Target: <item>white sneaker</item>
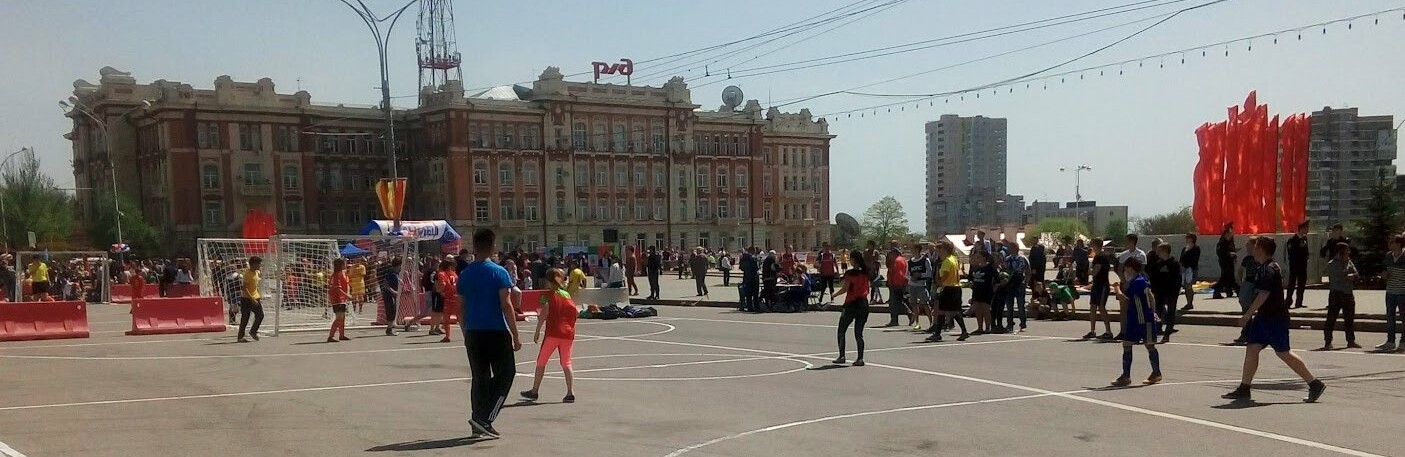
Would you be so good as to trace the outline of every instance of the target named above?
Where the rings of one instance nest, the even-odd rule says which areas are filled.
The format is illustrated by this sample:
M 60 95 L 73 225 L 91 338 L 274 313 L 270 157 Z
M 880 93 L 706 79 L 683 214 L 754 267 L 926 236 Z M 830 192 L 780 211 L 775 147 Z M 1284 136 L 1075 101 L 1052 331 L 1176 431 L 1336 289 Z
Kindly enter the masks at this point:
M 1387 342 L 1380 345 L 1375 346 L 1375 349 L 1382 351 L 1396 351 L 1397 347 L 1395 342 Z

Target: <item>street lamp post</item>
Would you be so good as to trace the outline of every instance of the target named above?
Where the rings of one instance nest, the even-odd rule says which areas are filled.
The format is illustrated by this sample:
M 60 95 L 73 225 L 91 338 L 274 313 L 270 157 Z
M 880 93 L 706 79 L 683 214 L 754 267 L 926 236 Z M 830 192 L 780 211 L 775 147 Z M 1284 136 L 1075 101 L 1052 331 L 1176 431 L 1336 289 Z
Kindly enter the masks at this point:
M 362 0 L 355 0 L 355 6 L 349 0 L 340 0 L 361 18 L 372 34 L 375 41 L 379 59 L 380 85 L 382 100 L 382 109 L 385 123 L 384 148 L 388 156 L 388 166 L 393 185 L 398 179 L 398 174 L 395 145 L 395 135 L 393 125 L 393 114 L 390 102 L 388 63 L 387 59 L 388 41 L 394 26 L 403 13 L 411 6 L 415 4 L 420 0 L 412 0 L 386 17 L 377 17 Z M 393 232 L 399 232 L 401 223 L 399 215 L 394 215 L 392 228 Z M 380 25 L 389 20 L 389 24 L 382 34 Z
M 0 194 L 0 218 L 4 218 L 0 221 L 0 225 L 3 229 L 3 235 L 5 239 L 5 247 L 8 248 L 11 241 L 8 231 L 8 218 L 5 218 L 6 212 L 4 204 L 5 200 L 5 194 Z M 10 154 L 0 161 L 0 170 L 4 169 L 6 164 L 15 156 L 23 152 L 32 151 L 30 148 L 23 148 Z
M 1086 171 L 1092 171 L 1093 169 L 1090 165 L 1083 164 L 1075 166 L 1072 170 L 1075 176 L 1075 197 L 1076 205 L 1075 205 L 1081 220 L 1083 215 L 1082 204 L 1083 201 L 1081 193 L 1081 172 Z M 1060 166 L 1059 171 L 1061 172 L 1070 171 L 1066 168 Z M 1091 226 L 1091 221 L 1087 221 L 1088 222 Z
M 107 123 L 97 117 L 75 97 L 69 97 L 68 101 L 60 101 L 59 105 L 64 108 L 71 108 L 89 117 L 102 132 L 111 175 L 112 192 L 115 226 L 117 237 L 116 243 L 120 260 L 124 260 L 125 253 L 121 223 L 122 212 L 119 205 L 116 168 L 115 167 L 116 162 L 112 157 L 113 149 Z M 124 112 L 118 116 L 119 120 L 140 109 L 149 109 L 152 105 L 149 100 L 142 100 L 140 105 Z

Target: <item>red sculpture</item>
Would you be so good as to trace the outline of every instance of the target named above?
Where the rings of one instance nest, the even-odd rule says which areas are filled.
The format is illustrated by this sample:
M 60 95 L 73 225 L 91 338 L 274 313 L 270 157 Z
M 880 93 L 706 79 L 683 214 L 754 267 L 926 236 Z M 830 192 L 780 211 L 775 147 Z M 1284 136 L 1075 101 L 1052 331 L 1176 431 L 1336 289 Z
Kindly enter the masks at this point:
M 266 240 L 276 234 L 276 224 L 273 216 L 259 208 L 250 208 L 246 213 L 242 227 L 242 238 L 249 239 L 259 239 Z M 259 254 L 266 253 L 268 249 L 267 242 L 262 243 L 250 243 L 247 249 L 250 254 Z
M 1302 114 L 1291 115 L 1281 122 L 1278 116 L 1269 119 L 1267 105 L 1258 105 L 1255 92 L 1250 92 L 1243 106 L 1228 107 L 1228 119 L 1222 122 L 1202 125 L 1195 130 L 1199 151 L 1199 158 L 1193 174 L 1194 202 L 1192 213 L 1200 234 L 1218 234 L 1227 223 L 1233 222 L 1241 233 L 1254 234 L 1292 231 L 1305 217 L 1308 139 L 1310 128 L 1308 118 Z

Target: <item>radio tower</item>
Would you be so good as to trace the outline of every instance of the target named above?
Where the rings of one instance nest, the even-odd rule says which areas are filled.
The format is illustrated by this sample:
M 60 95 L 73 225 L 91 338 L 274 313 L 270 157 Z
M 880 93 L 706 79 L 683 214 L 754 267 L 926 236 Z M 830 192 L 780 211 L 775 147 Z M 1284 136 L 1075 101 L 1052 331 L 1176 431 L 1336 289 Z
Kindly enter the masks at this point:
M 421 0 L 417 28 L 416 52 L 418 57 L 419 73 L 420 103 L 424 102 L 425 88 L 430 88 L 430 92 L 442 90 L 445 84 L 451 81 L 462 81 L 461 58 L 456 45 L 452 0 Z M 453 70 L 453 78 L 449 75 Z

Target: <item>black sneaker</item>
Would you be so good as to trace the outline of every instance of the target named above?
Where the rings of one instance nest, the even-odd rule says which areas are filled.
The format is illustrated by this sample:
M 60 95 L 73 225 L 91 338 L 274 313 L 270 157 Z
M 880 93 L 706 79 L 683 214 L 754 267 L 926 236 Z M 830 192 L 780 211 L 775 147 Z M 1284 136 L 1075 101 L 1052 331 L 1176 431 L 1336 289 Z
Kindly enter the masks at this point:
M 491 438 L 500 438 L 501 435 L 489 425 L 476 419 L 471 419 L 469 423 L 472 430 L 476 435 L 485 436 Z
M 530 390 L 520 392 L 521 397 L 528 400 L 535 401 L 539 398 L 538 393 Z
M 926 342 L 942 342 L 943 340 L 941 334 L 937 333 L 939 334 L 934 334 L 925 339 Z
M 564 397 L 563 398 L 562 402 L 565 403 L 574 403 L 576 399 L 574 395 L 573 394 L 569 394 Z
M 1106 340 L 1110 340 L 1114 339 L 1112 334 L 1110 332 L 1106 332 L 1098 337 L 1099 339 Z
M 1326 388 L 1325 384 L 1319 380 L 1315 380 L 1309 384 L 1308 396 L 1304 398 L 1304 402 L 1309 403 L 1314 403 L 1318 401 Z
M 1097 333 L 1090 331 L 1082 337 L 1082 339 L 1087 340 L 1093 339 L 1097 337 Z
M 863 360 L 861 359 L 857 359 L 852 365 L 852 366 L 857 367 L 863 367 L 865 364 Z
M 959 336 L 958 335 L 957 341 L 966 341 L 970 336 L 970 334 L 966 333 L 964 333 Z
M 1226 399 L 1239 401 L 1252 399 L 1252 394 L 1249 387 L 1241 385 L 1241 386 L 1234 390 L 1221 396 L 1221 398 Z
M 846 364 L 846 360 L 844 357 L 840 357 L 832 361 L 833 366 L 834 365 L 842 365 Z
M 242 337 L 237 339 L 237 343 L 249 343 L 250 341 L 245 338 Z
M 255 341 L 259 341 L 260 339 L 259 335 L 256 333 L 250 333 L 248 337 Z

